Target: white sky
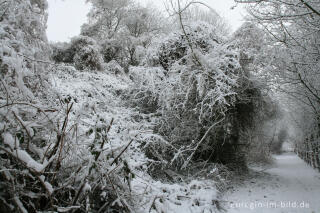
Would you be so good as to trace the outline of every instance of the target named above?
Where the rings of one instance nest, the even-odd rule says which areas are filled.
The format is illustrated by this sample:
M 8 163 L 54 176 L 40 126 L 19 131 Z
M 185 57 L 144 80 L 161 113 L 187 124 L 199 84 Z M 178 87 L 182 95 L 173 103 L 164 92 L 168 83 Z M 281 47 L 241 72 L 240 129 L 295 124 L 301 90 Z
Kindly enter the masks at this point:
M 49 41 L 67 41 L 74 36 L 79 35 L 80 31 L 80 26 L 85 23 L 87 18 L 86 15 L 90 9 L 90 5 L 85 3 L 85 0 L 48 0 L 49 4 L 49 15 L 47 33 Z M 242 23 L 243 18 L 241 17 L 246 13 L 242 5 L 238 5 L 235 9 L 231 10 L 231 7 L 235 5 L 234 0 L 202 0 L 214 9 L 223 17 L 229 22 L 233 30 L 237 29 Z M 139 2 L 143 3 L 151 2 L 162 7 L 163 5 L 162 0 L 138 0 Z

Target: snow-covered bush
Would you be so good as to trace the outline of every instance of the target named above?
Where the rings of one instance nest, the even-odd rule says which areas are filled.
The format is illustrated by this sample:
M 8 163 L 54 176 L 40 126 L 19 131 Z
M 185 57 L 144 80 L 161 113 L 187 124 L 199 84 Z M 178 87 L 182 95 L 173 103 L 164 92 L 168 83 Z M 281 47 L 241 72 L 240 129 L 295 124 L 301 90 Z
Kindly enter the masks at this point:
M 161 46 L 163 42 L 164 35 L 160 35 L 152 38 L 152 42 L 151 43 L 145 51 L 145 56 L 142 62 L 143 65 L 153 67 L 162 65 L 160 63 L 159 55 L 158 53 Z
M 264 51 L 267 50 L 267 37 L 266 33 L 255 24 L 254 23 L 246 22 L 231 36 L 234 40 L 236 46 L 238 47 L 247 54 L 249 58 L 257 60 L 259 56 L 260 57 L 263 56 Z
M 162 84 L 165 77 L 164 70 L 159 67 L 151 68 L 153 67 L 130 67 L 129 74 L 130 77 L 134 83 L 134 87 L 129 89 L 127 96 L 129 96 L 130 104 L 134 107 L 138 107 L 142 113 L 156 113 L 159 108 L 158 102 L 160 93 L 162 88 Z
M 180 64 L 187 64 L 184 57 L 188 54 L 190 50 L 189 46 L 191 45 L 195 47 L 199 51 L 202 53 L 208 53 L 209 49 L 213 47 L 217 44 L 222 42 L 221 37 L 218 37 L 215 32 L 216 30 L 214 27 L 204 22 L 196 23 L 191 23 L 187 30 L 186 35 L 181 32 L 176 32 L 170 35 L 166 40 L 162 42 L 158 51 L 159 62 L 164 69 L 169 70 L 172 64 L 178 62 L 178 60 Z
M 124 74 L 124 69 L 120 66 L 118 62 L 114 60 L 111 61 L 105 65 L 104 69 L 108 70 L 107 71 L 112 73 L 116 75 L 120 74 Z
M 64 44 L 66 43 L 61 44 L 59 43 L 51 45 L 53 50 L 52 57 L 56 62 L 73 63 L 77 69 L 82 70 L 88 69 L 93 70 L 101 70 L 103 66 L 103 58 L 100 52 L 100 48 L 96 41 L 89 37 L 83 36 L 79 36 L 73 38 L 69 44 Z
M 141 6 L 140 4 L 130 0 L 123 0 L 115 2 L 110 0 L 99 1 L 93 0 L 89 0 L 92 4 L 92 8 L 88 15 L 89 23 L 82 25 L 81 35 L 90 37 L 96 40 L 101 47 L 101 52 L 105 62 L 109 62 L 113 60 L 117 61 L 127 72 L 130 65 L 136 66 L 140 64 L 144 54 L 144 48 L 149 45 L 151 39 L 161 28 L 160 19 L 161 13 L 154 8 Z
M 50 44 L 51 48 L 51 56 L 52 60 L 53 60 L 58 63 L 73 63 L 74 53 L 70 50 L 69 49 L 70 44 L 66 42 L 59 42 L 55 43 L 52 43 Z
M 226 141 L 231 144 L 238 142 L 233 139 L 235 132 L 231 129 L 236 129 L 238 124 L 234 120 L 231 113 L 236 104 L 238 88 L 238 80 L 242 75 L 242 70 L 239 63 L 237 49 L 233 48 L 227 43 L 222 43 L 226 38 L 219 38 L 209 26 L 202 23 L 191 28 L 192 34 L 185 35 L 177 33 L 166 39 L 160 44 L 163 48 L 159 50 L 159 58 L 171 60 L 167 65 L 160 68 L 146 68 L 132 69 L 133 78 L 135 86 L 131 93 L 130 101 L 144 113 L 155 112 L 162 116 L 157 119 L 154 131 L 156 135 L 143 142 L 146 155 L 156 163 L 153 163 L 154 168 L 172 167 L 176 169 L 186 168 L 187 164 L 200 160 L 208 160 L 216 162 L 223 159 L 223 151 L 227 150 L 226 145 L 223 149 L 221 145 Z M 171 50 L 164 52 L 165 47 L 173 46 Z M 232 155 L 231 152 L 225 155 Z M 179 45 L 174 41 L 179 41 Z
M 71 51 L 73 56 L 73 60 L 76 67 L 76 68 L 81 70 L 88 69 L 95 70 L 93 69 L 100 70 L 101 70 L 103 61 L 102 57 L 99 50 L 100 49 L 95 40 L 89 37 L 81 36 L 72 39 L 71 42 L 69 51 Z
M 216 35 L 213 27 L 202 23 L 198 25 L 189 23 L 187 34 L 180 32 L 173 33 L 169 38 L 156 39 L 157 43 L 147 48 L 146 63 L 150 55 L 155 60 L 154 66 L 163 66 L 153 68 L 147 67 L 131 68 L 130 74 L 135 84 L 128 99 L 135 106 L 143 113 L 155 113 L 154 121 L 155 125 L 153 134 L 141 141 L 146 154 L 152 161 L 150 167 L 155 176 L 159 176 L 157 170 L 165 168 L 172 168 L 180 171 L 198 161 L 220 162 L 234 169 L 246 169 L 246 155 L 248 151 L 243 144 L 248 144 L 242 133 L 247 130 L 254 131 L 256 120 L 274 117 L 276 111 L 270 100 L 263 95 L 264 86 L 257 83 L 247 68 L 247 64 L 253 61 L 242 60 L 243 55 L 234 40 Z M 160 47 L 155 55 L 155 46 Z M 156 64 L 158 59 L 161 64 Z
M 108 39 L 101 42 L 101 53 L 103 56 L 104 61 L 107 63 L 113 60 L 119 60 L 119 58 L 121 55 L 122 47 L 120 41 L 115 39 Z

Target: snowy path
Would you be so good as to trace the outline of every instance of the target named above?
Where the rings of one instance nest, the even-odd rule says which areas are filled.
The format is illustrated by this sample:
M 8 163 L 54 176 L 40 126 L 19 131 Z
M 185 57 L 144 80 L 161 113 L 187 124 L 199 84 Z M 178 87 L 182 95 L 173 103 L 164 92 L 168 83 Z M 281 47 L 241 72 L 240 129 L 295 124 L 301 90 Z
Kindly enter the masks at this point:
M 228 192 L 225 196 L 224 200 L 228 201 L 227 207 L 228 213 L 245 213 L 249 212 L 256 213 L 281 213 L 320 213 L 320 174 L 305 163 L 293 153 L 286 153 L 286 154 L 275 156 L 275 164 L 270 168 L 261 172 L 254 172 L 254 177 L 247 180 L 240 186 L 234 187 L 234 190 Z

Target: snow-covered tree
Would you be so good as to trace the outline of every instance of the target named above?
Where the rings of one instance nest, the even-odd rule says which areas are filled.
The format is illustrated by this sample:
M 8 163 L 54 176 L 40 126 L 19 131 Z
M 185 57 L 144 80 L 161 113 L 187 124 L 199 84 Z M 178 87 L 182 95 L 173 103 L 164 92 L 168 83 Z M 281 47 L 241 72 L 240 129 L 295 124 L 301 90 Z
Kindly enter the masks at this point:
M 130 0 L 117 0 L 119 1 L 111 0 L 86 0 L 92 4 L 92 8 L 88 15 L 89 20 L 89 24 L 84 24 L 82 28 L 82 34 L 88 36 L 95 36 L 100 39 L 108 38 L 112 38 L 123 26 L 123 22 L 127 15 L 128 10 L 129 6 L 133 2 Z

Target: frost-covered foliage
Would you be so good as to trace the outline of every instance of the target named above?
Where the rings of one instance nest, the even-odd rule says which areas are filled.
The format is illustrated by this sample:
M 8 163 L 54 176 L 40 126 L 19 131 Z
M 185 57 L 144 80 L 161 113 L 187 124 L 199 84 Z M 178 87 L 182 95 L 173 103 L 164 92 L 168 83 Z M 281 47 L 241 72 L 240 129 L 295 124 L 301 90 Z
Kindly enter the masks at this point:
M 261 31 L 256 32 L 250 29 L 251 25 L 244 27 L 230 38 L 220 35 L 218 29 L 203 22 L 186 23 L 185 32 L 178 30 L 167 36 L 159 36 L 154 38 L 154 43 L 147 48 L 144 67 L 131 67 L 129 74 L 136 86 L 130 90 L 129 101 L 142 112 L 153 114 L 155 124 L 154 134 L 145 139 L 143 147 L 147 156 L 153 160 L 150 167 L 155 177 L 159 176 L 158 169 L 170 168 L 180 172 L 184 169 L 198 161 L 207 161 L 223 163 L 234 169 L 245 169 L 245 158 L 251 161 L 253 155 L 262 150 L 262 146 L 269 146 L 269 137 L 256 137 L 251 144 L 246 137 L 248 133 L 258 135 L 261 129 L 255 127 L 265 125 L 261 120 L 269 121 L 278 117 L 277 106 L 268 95 L 268 84 L 257 79 L 264 79 L 260 71 L 260 63 L 263 58 L 257 58 L 256 54 L 266 45 L 265 36 Z M 261 41 L 253 45 L 245 34 L 259 34 Z M 270 157 L 269 149 L 265 148 L 265 153 L 259 153 L 258 155 L 266 158 Z
M 114 39 L 107 39 L 101 42 L 100 43 L 101 53 L 103 57 L 103 60 L 107 63 L 113 60 L 119 60 L 121 56 L 122 46 L 120 40 Z
M 89 76 L 86 80 L 74 86 L 79 86 L 76 91 L 72 87 L 70 75 L 76 75 L 76 68 L 56 65 L 49 61 L 49 47 L 45 35 L 46 13 L 46 1 L 25 1 L 2 1 L 0 5 L 2 17 L 0 27 L 1 48 L 0 55 L 1 74 L 0 99 L 0 212 L 29 212 L 50 211 L 61 212 L 72 211 L 76 212 L 127 211 L 132 205 L 129 194 L 130 182 L 132 177 L 131 166 L 123 156 L 132 137 L 123 127 L 129 127 L 128 122 L 123 125 L 118 125 L 121 119 L 110 109 L 97 110 L 97 105 L 111 107 L 110 99 L 104 98 L 103 94 L 113 100 L 115 94 L 106 94 L 106 88 L 111 87 L 117 80 L 113 79 L 111 83 L 106 83 L 110 77 L 104 76 L 97 91 L 95 86 L 88 88 L 86 84 L 95 78 Z M 90 100 L 94 95 L 99 91 L 98 100 Z M 79 96 L 74 96 L 70 91 L 77 92 Z M 120 88 L 111 88 L 114 92 Z M 118 81 L 117 85 L 124 84 Z M 125 133 L 122 137 L 120 132 Z
M 162 43 L 155 44 L 160 47 L 154 58 L 158 57 L 162 67 L 132 67 L 129 73 L 135 83 L 135 89 L 131 90 L 130 101 L 144 113 L 156 113 L 156 126 L 154 130 L 157 135 L 149 138 L 145 143 L 146 155 L 154 161 L 152 165 L 158 168 L 172 167 L 179 170 L 185 168 L 190 163 L 200 160 L 218 161 L 228 164 L 237 161 L 240 165 L 244 163 L 240 156 L 234 156 L 237 149 L 231 148 L 238 143 L 239 132 L 242 126 L 251 126 L 251 123 L 240 125 L 239 117 L 253 116 L 258 110 L 259 106 L 241 111 L 239 105 L 251 104 L 250 93 L 246 88 L 250 82 L 243 71 L 239 61 L 240 54 L 232 44 L 227 42 L 227 38 L 221 37 L 215 34 L 215 28 L 202 22 L 188 25 L 190 33 L 186 35 L 178 31 L 167 38 L 163 39 Z M 150 45 L 151 51 L 155 48 Z M 151 56 L 147 53 L 146 57 Z
M 46 15 L 45 10 L 47 6 L 47 1 L 0 1 L 1 16 L 0 25 L 0 37 L 1 41 L 0 60 L 1 90 L 0 100 L 1 108 L 1 132 L 8 128 L 14 128 L 17 122 L 10 123 L 9 119 L 17 119 L 23 126 L 24 122 L 19 121 L 20 116 L 26 119 L 30 119 L 29 114 L 35 113 L 34 110 L 24 112 L 23 116 L 18 114 L 22 113 L 14 103 L 26 101 L 37 105 L 40 97 L 45 99 L 45 94 L 44 87 L 47 86 L 46 75 L 47 61 L 49 54 L 49 48 L 47 44 L 45 33 Z M 12 116 L 14 112 L 17 116 Z
M 5 101 L 5 97 L 13 95 L 12 99 L 16 100 L 22 97 L 31 100 L 34 98 L 33 92 L 37 92 L 32 84 L 45 76 L 43 74 L 46 65 L 38 63 L 34 60 L 46 60 L 48 56 L 48 47 L 46 43 L 45 29 L 44 25 L 46 21 L 46 15 L 44 12 L 47 6 L 45 1 L 1 1 L 0 8 L 2 16 L 1 17 L 0 33 L 1 43 L 0 59 L 1 79 L 1 93 L 2 101 Z M 33 7 L 34 11 L 30 11 L 30 7 Z M 40 87 L 44 85 L 37 85 Z
M 187 30 L 186 35 L 181 32 L 176 32 L 168 37 L 161 45 L 158 51 L 159 60 L 161 65 L 164 69 L 168 70 L 173 63 L 186 64 L 186 55 L 189 54 L 190 49 L 189 45 L 195 46 L 202 54 L 208 53 L 209 49 L 213 48 L 223 42 L 222 37 L 217 35 L 216 30 L 217 32 L 216 26 L 212 26 L 205 22 L 191 22 L 190 26 L 188 26 Z
M 247 54 L 249 58 L 258 57 L 264 55 L 263 51 L 266 51 L 267 47 L 267 37 L 266 33 L 255 24 L 254 23 L 246 22 L 232 35 L 233 39 L 234 39 L 235 45 Z
M 89 68 L 94 69 L 95 67 L 100 68 L 101 59 L 99 53 L 99 48 L 96 43 L 97 42 L 89 37 L 85 37 L 81 36 L 80 37 L 76 37 L 72 39 L 70 47 L 70 51 L 74 54 L 73 58 L 75 65 L 78 69 L 82 69 L 87 66 Z
M 53 51 L 52 57 L 56 62 L 73 63 L 77 69 L 82 70 L 88 69 L 93 70 L 101 70 L 103 66 L 103 58 L 100 52 L 100 48 L 95 40 L 89 37 L 83 36 L 79 36 L 72 39 L 70 44 L 64 43 L 65 44 L 58 43 L 52 45 Z
M 110 0 L 86 0 L 92 4 L 92 8 L 88 15 L 89 20 L 88 24 L 83 25 L 82 30 L 82 34 L 92 37 L 100 39 L 108 38 L 112 38 L 116 32 L 122 29 L 124 20 L 127 16 L 127 13 L 132 2 L 131 0 L 120 0 L 116 1 Z
M 129 95 L 131 100 L 132 100 L 131 105 L 135 107 L 138 107 L 141 112 L 146 113 L 154 113 L 158 110 L 159 106 L 158 104 L 159 100 L 159 95 L 161 92 L 162 82 L 165 78 L 165 74 L 163 69 L 155 67 L 156 68 L 135 67 L 131 67 L 129 71 L 129 76 L 134 81 L 135 87 L 130 91 Z
M 143 7 L 137 3 L 128 0 L 116 1 L 104 0 L 106 1 L 90 1 L 93 6 L 89 14 L 89 23 L 83 25 L 82 28 L 81 34 L 96 39 L 98 43 L 105 62 L 116 61 L 127 71 L 129 66 L 131 65 L 135 66 L 141 63 L 144 55 L 145 49 L 150 43 L 152 37 L 156 35 L 160 31 L 161 25 L 160 19 L 162 15 L 155 9 L 151 7 Z
M 1 152 L 1 182 L 0 186 L 1 212 L 16 212 L 25 209 L 29 212 L 38 211 L 49 211 L 63 212 L 71 210 L 78 212 L 85 211 L 96 212 L 100 211 L 113 212 L 134 212 L 135 205 L 131 202 L 132 198 L 130 194 L 131 180 L 134 176 L 133 169 L 138 168 L 143 165 L 144 159 L 141 153 L 135 154 L 136 150 L 133 140 L 142 127 L 133 122 L 129 115 L 134 113 L 122 107 L 117 96 L 126 86 L 126 79 L 118 79 L 114 76 L 109 74 L 94 74 L 90 72 L 80 72 L 73 67 L 58 65 L 48 76 L 51 90 L 47 91 L 48 95 L 55 95 L 56 101 L 48 102 L 46 106 L 42 102 L 34 103 L 30 102 L 18 103 L 9 101 L 10 106 L 1 106 L 1 116 L 5 116 L 1 128 L 0 148 Z M 132 153 L 127 158 L 125 152 Z
M 41 105 L 46 103 L 46 98 L 50 98 L 50 94 L 46 95 L 47 78 L 45 76 L 47 67 L 45 62 L 48 58 L 48 46 L 46 40 L 45 33 L 46 13 L 47 1 L 1 1 L 0 6 L 1 13 L 0 36 L 1 40 L 0 63 L 1 68 L 0 111 L 0 137 L 1 167 L 0 202 L 1 212 L 26 212 L 28 208 L 24 205 L 29 202 L 33 194 L 26 190 L 27 184 L 31 184 L 30 179 L 42 186 L 43 192 L 48 194 L 52 193 L 51 186 L 40 174 L 50 163 L 49 158 L 44 158 L 38 148 L 42 143 L 41 136 L 43 133 L 41 124 L 45 123 L 43 115 L 43 110 L 51 108 L 41 108 Z M 35 160 L 36 157 L 42 160 Z M 26 199 L 21 198 L 26 195 Z M 34 190 L 40 190 L 38 187 Z
M 205 8 L 195 5 L 193 7 L 189 7 L 185 12 L 185 18 L 187 22 L 191 22 L 195 21 L 204 22 L 212 26 L 215 26 L 216 33 L 220 35 L 229 35 L 230 31 L 230 27 L 228 22 L 215 11 L 214 9 L 210 8 Z
M 69 47 L 68 43 L 66 42 L 56 42 L 50 44 L 51 50 L 51 56 L 52 60 L 53 60 L 58 63 L 73 63 L 73 59 L 74 55 L 71 51 L 67 51 Z
M 158 136 L 153 133 L 154 119 L 150 114 L 144 114 L 131 108 L 123 106 L 122 94 L 132 86 L 131 80 L 124 75 L 114 75 L 109 72 L 98 73 L 86 72 L 79 72 L 71 67 L 59 66 L 56 72 L 52 74 L 52 80 L 56 86 L 57 92 L 62 96 L 75 101 L 73 107 L 74 111 L 83 113 L 79 127 L 87 132 L 90 142 L 82 141 L 80 131 L 78 140 L 65 163 L 71 167 L 78 163 L 87 165 L 82 159 L 95 158 L 94 151 L 92 157 L 89 153 L 94 141 L 98 142 L 98 147 L 95 151 L 99 151 L 99 142 L 94 135 L 96 131 L 95 124 L 96 119 L 107 118 L 104 123 L 109 123 L 111 117 L 115 118 L 113 124 L 108 134 L 108 142 L 97 163 L 98 168 L 94 167 L 91 175 L 87 179 L 91 187 L 90 202 L 91 211 L 96 212 L 95 205 L 106 205 L 105 211 L 124 212 L 156 212 L 162 210 L 168 213 L 178 212 L 183 210 L 187 212 L 201 212 L 205 210 L 215 211 L 219 208 L 217 187 L 228 176 L 222 173 L 226 170 L 222 167 L 214 165 L 206 165 L 207 169 L 199 170 L 195 167 L 189 167 L 190 177 L 184 176 L 179 179 L 179 175 L 168 169 L 167 174 L 173 180 L 165 183 L 153 179 L 146 172 L 148 165 L 154 161 L 145 156 L 141 149 L 144 143 L 153 137 Z M 115 164 L 109 168 L 110 162 L 124 150 L 127 150 L 118 160 L 124 164 Z M 97 180 L 96 176 L 101 176 L 102 187 L 97 187 L 93 194 L 96 184 L 90 184 Z M 102 181 L 105 174 L 109 175 L 115 188 L 110 189 L 109 179 Z M 141 81 L 143 77 L 143 68 L 135 70 L 135 76 L 140 76 Z M 194 171 L 203 172 L 193 177 Z M 129 210 L 118 206 L 129 206 Z M 119 179 L 112 174 L 119 174 Z M 116 188 L 117 195 L 112 194 Z M 131 144 L 128 143 L 134 138 Z M 159 79 L 154 79 L 156 83 Z M 127 202 L 122 204 L 118 202 Z M 95 113 L 99 114 L 99 118 Z

